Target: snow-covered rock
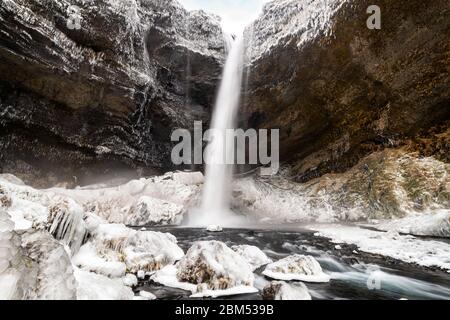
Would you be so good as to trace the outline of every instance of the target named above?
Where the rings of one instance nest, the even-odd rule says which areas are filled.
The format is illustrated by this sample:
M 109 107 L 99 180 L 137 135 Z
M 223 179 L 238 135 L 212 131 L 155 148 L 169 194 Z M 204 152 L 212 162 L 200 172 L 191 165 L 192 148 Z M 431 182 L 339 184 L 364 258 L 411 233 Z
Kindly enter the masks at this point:
M 61 240 L 70 247 L 73 252 L 77 252 L 81 246 L 87 234 L 87 229 L 84 220 L 84 212 L 83 207 L 70 198 L 62 199 L 55 204 L 49 207 L 49 214 L 48 219 L 49 231 L 57 240 Z
M 291 283 L 287 283 L 283 281 L 273 281 L 263 289 L 262 297 L 266 300 L 311 300 L 311 296 L 309 293 L 308 289 L 304 283 L 299 282 Z
M 234 182 L 233 207 L 240 211 L 257 219 L 272 223 L 307 222 L 333 223 L 342 221 L 349 222 L 367 222 L 381 229 L 395 228 L 399 232 L 421 235 L 449 237 L 450 189 L 450 165 L 431 157 L 420 157 L 414 153 L 407 153 L 403 150 L 388 149 L 381 152 L 374 153 L 361 160 L 358 164 L 344 173 L 328 174 L 305 183 L 296 183 L 290 176 L 291 168 L 282 168 L 279 175 L 271 177 L 256 176 L 239 179 Z M 383 223 L 377 224 L 377 219 Z
M 74 263 L 83 270 L 91 271 L 112 277 L 123 277 L 126 271 L 134 273 L 141 271 L 149 272 L 158 270 L 167 265 L 172 264 L 183 257 L 184 253 L 178 245 L 175 237 L 169 234 L 149 231 L 137 231 L 120 224 L 101 224 L 92 234 L 91 239 L 84 245 L 73 259 Z
M 133 226 L 142 226 L 151 224 L 160 225 L 176 225 L 181 223 L 185 210 L 182 206 L 162 200 L 145 196 L 143 196 L 138 199 L 136 203 L 132 205 L 127 214 L 125 224 Z
M 410 235 L 400 235 L 397 231 L 383 232 L 360 228 L 355 226 L 341 225 L 333 224 L 335 225 L 312 225 L 307 228 L 318 231 L 318 235 L 323 237 L 330 238 L 334 244 L 352 244 L 358 246 L 360 251 L 386 256 L 403 261 L 416 264 L 427 267 L 438 267 L 444 270 L 450 270 L 450 263 L 448 259 L 450 256 L 450 246 L 445 242 L 430 240 L 423 240 Z
M 75 299 L 76 295 L 76 284 L 70 259 L 64 247 L 47 232 L 43 230 L 37 231 L 31 230 L 20 235 L 14 231 L 14 224 L 5 212 L 0 210 L 0 299 L 21 299 L 64 300 Z
M 327 274 L 324 273 L 318 261 L 314 257 L 295 254 L 270 264 L 266 268 L 263 272 L 264 275 L 273 279 L 289 281 L 290 280 L 295 280 L 309 282 L 329 282 L 330 278 Z
M 155 295 L 150 292 L 146 291 L 140 291 L 139 293 L 139 297 L 143 298 L 145 300 L 155 300 L 158 298 Z
M 176 288 L 192 292 L 191 298 L 200 298 L 204 297 L 215 298 L 225 296 L 245 294 L 258 292 L 258 289 L 252 286 L 242 285 L 235 286 L 227 289 L 207 289 L 205 285 L 200 285 L 187 282 L 181 281 L 177 278 L 178 269 L 178 265 L 169 265 L 157 272 L 150 278 L 154 281 L 168 287 Z
M 403 218 L 397 219 L 378 221 L 371 225 L 369 225 L 380 230 L 389 231 L 395 231 L 401 233 L 420 236 L 450 237 L 450 210 L 441 209 L 436 212 L 424 213 L 417 213 L 409 215 Z
M 254 271 L 264 265 L 266 265 L 273 262 L 264 252 L 257 247 L 248 245 L 236 245 L 231 248 L 246 260 L 251 266 Z
M 207 226 L 206 230 L 210 232 L 219 232 L 223 231 L 222 227 L 218 225 L 211 225 Z
M 63 240 L 76 252 L 86 233 L 100 223 L 109 222 L 113 223 L 140 224 L 152 223 L 157 224 L 177 224 L 182 220 L 184 212 L 191 207 L 198 205 L 201 192 L 201 186 L 196 184 L 186 184 L 175 181 L 173 172 L 166 175 L 147 179 L 134 180 L 116 187 L 90 187 L 75 189 L 56 188 L 40 190 L 21 184 L 17 184 L 9 177 L 0 174 L 0 199 L 6 199 L 2 202 L 9 205 L 6 209 L 10 214 L 18 230 L 24 230 L 34 227 L 47 227 L 58 239 Z
M 200 172 L 175 172 L 173 175 L 173 180 L 179 183 L 181 183 L 185 185 L 200 185 L 204 183 L 204 177 L 202 173 Z
M 204 289 L 219 290 L 227 289 L 236 286 L 253 286 L 254 277 L 250 265 L 238 254 L 221 242 L 217 241 L 201 241 L 193 244 L 186 254 L 180 261 L 178 265 L 178 269 L 177 278 L 181 281 L 199 285 Z
M 33 294 L 26 299 L 59 300 L 68 300 L 76 298 L 76 282 L 74 276 L 74 270 L 69 255 L 63 245 L 56 240 L 47 232 L 43 231 L 28 231 L 22 235 L 22 246 L 24 249 L 24 255 L 32 260 L 37 266 L 37 274 L 35 274 L 36 285 L 33 290 Z
M 0 300 L 20 299 L 26 296 L 27 287 L 23 278 L 27 276 L 26 268 L 24 259 L 22 255 L 20 238 L 14 231 L 14 224 L 7 213 L 0 208 L 0 289 Z
M 124 285 L 122 279 L 112 279 L 102 275 L 82 270 L 76 268 L 74 273 L 77 284 L 77 300 L 132 300 L 134 297 L 134 293 L 128 286 Z
M 133 274 L 126 274 L 126 275 L 123 279 L 123 284 L 129 287 L 132 287 L 137 286 L 138 282 L 138 281 L 137 277 Z
M 204 241 L 194 243 L 183 258 L 174 266 L 168 266 L 154 274 L 151 279 L 166 286 L 178 288 L 192 292 L 192 297 L 215 297 L 257 292 L 257 289 L 253 287 L 254 277 L 251 266 L 243 258 L 228 247 L 224 243 L 216 241 Z
M 347 0 L 330 0 L 326 1 L 310 0 L 303 1 L 291 0 L 276 0 L 268 3 L 264 6 L 262 15 L 251 25 L 244 31 L 249 43 L 248 54 L 251 60 L 256 60 L 273 49 L 285 45 L 296 38 L 298 47 L 322 34 L 329 34 L 332 24 L 331 18 Z

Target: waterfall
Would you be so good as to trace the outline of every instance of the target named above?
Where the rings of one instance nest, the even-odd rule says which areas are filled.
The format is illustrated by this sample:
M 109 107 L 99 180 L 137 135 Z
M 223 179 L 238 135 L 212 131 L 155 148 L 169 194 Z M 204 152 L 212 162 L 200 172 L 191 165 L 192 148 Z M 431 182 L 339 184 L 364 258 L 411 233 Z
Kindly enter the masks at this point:
M 195 225 L 200 225 L 205 226 L 210 224 L 231 225 L 236 219 L 230 208 L 231 187 L 233 170 L 233 165 L 226 163 L 225 159 L 226 155 L 233 152 L 234 144 L 225 144 L 225 133 L 226 129 L 234 129 L 236 126 L 236 116 L 240 100 L 243 71 L 244 41 L 242 37 L 238 37 L 231 45 L 225 65 L 213 114 L 211 126 L 215 133 L 207 148 L 206 154 L 207 160 L 205 181 L 202 199 L 202 206 L 199 214 L 192 218 Z

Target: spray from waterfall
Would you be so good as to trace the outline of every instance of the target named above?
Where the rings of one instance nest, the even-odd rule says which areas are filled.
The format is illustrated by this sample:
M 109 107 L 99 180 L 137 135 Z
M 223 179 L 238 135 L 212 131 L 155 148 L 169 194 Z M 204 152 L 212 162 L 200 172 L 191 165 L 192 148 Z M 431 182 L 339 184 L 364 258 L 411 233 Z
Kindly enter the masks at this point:
M 208 145 L 206 153 L 207 161 L 205 172 L 205 182 L 200 213 L 193 217 L 193 224 L 205 226 L 211 224 L 229 225 L 234 223 L 236 219 L 230 208 L 231 188 L 233 169 L 233 165 L 226 164 L 225 157 L 233 152 L 234 145 L 225 142 L 225 133 L 226 129 L 234 129 L 236 126 L 236 117 L 239 106 L 240 100 L 243 72 L 244 43 L 243 37 L 238 37 L 231 45 L 225 65 L 212 119 L 211 128 L 215 133 Z

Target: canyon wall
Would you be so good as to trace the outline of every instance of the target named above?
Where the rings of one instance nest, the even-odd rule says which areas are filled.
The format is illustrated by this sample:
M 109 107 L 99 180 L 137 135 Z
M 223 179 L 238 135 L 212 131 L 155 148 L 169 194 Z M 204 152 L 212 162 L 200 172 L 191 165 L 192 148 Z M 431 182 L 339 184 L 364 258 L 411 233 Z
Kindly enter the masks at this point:
M 247 49 L 247 84 L 244 90 L 244 105 L 240 120 L 246 127 L 279 128 L 281 158 L 292 165 L 292 175 L 296 182 L 305 182 L 328 173 L 344 172 L 372 153 L 388 148 L 407 146 L 425 156 L 434 156 L 448 163 L 450 151 L 449 123 L 450 119 L 450 41 L 450 8 L 446 0 L 427 1 L 415 0 L 388 1 L 344 0 L 321 1 L 317 0 L 280 0 L 266 5 L 262 16 L 246 29 Z M 369 29 L 366 24 L 368 17 L 367 8 L 375 3 L 381 8 L 381 30 Z
M 170 153 L 173 145 L 170 140 L 171 131 L 176 128 L 192 128 L 194 120 L 209 121 L 217 85 L 225 55 L 225 45 L 219 18 L 200 11 L 187 12 L 178 2 L 170 0 L 126 0 L 122 1 L 104 0 L 89 1 L 83 0 L 3 0 L 0 5 L 0 172 L 14 173 L 29 183 L 39 186 L 49 186 L 62 181 L 72 185 L 89 183 L 95 175 L 115 176 L 129 173 L 136 176 L 136 171 L 151 173 L 171 169 Z

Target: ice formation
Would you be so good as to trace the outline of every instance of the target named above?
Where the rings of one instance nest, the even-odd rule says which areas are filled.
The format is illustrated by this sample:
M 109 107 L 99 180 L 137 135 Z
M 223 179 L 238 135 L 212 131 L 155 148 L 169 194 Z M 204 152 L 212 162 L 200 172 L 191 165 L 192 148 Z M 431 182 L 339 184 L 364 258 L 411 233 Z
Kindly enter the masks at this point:
M 200 285 L 206 289 L 217 290 L 227 289 L 236 286 L 253 286 L 254 277 L 251 267 L 243 258 L 228 247 L 224 243 L 217 241 L 204 241 L 194 243 L 179 263 L 177 277 L 181 281 Z
M 290 280 L 295 280 L 309 282 L 329 282 L 330 278 L 328 275 L 323 272 L 319 263 L 314 257 L 295 254 L 270 264 L 266 268 L 263 272 L 264 275 L 273 279 L 289 281 Z
M 313 226 L 308 226 L 308 228 L 318 231 L 317 235 L 331 239 L 333 243 L 340 244 L 353 244 L 359 247 L 360 251 L 386 256 L 403 261 L 416 264 L 427 267 L 438 267 L 444 270 L 450 270 L 450 263 L 448 259 L 450 256 L 450 246 L 445 242 L 430 240 L 422 240 L 410 235 L 401 235 L 394 231 L 387 232 L 383 232 L 360 228 L 355 226 L 331 225 L 315 225 Z
M 148 231 L 137 231 L 129 228 L 122 224 L 111 224 L 106 220 L 112 218 L 108 213 L 109 209 L 128 212 L 133 202 L 138 203 L 142 200 L 165 209 L 176 209 L 182 213 L 183 204 L 170 203 L 158 198 L 152 198 L 155 194 L 168 197 L 181 190 L 177 199 L 182 203 L 191 200 L 191 195 L 197 192 L 199 175 L 194 175 L 195 179 L 190 179 L 190 173 L 177 178 L 181 183 L 174 181 L 172 173 L 158 178 L 133 181 L 123 186 L 108 188 L 88 188 L 72 190 L 58 188 L 39 190 L 26 186 L 19 180 L 9 175 L 0 175 L 0 195 L 2 206 L 0 217 L 0 237 L 2 241 L 1 256 L 5 258 L 0 262 L 0 283 L 2 299 L 133 299 L 133 292 L 127 287 L 137 285 L 136 274 L 159 270 L 167 265 L 171 265 L 182 258 L 184 253 L 179 247 L 175 238 L 170 234 Z M 159 212 L 160 224 L 170 223 L 171 212 Z M 150 215 L 149 219 L 156 218 L 146 211 Z M 20 235 L 14 230 L 21 230 Z
M 193 297 L 214 297 L 247 293 L 257 292 L 257 289 L 253 287 L 254 277 L 251 266 L 240 256 L 222 242 L 214 241 L 204 241 L 194 243 L 183 258 L 178 262 L 176 266 L 168 266 L 152 275 L 152 280 L 167 286 L 183 289 L 191 292 Z
M 154 198 L 151 198 L 147 196 L 143 196 L 138 199 L 136 203 L 132 205 L 128 212 L 125 221 L 126 225 L 137 226 L 143 226 L 152 224 L 157 225 L 177 225 L 181 223 L 185 210 L 183 206 Z
M 266 265 L 273 262 L 265 253 L 258 248 L 254 246 L 246 245 L 237 245 L 232 247 L 232 249 L 247 261 L 251 266 L 254 271 L 264 265 Z
M 212 232 L 219 232 L 223 231 L 222 227 L 218 225 L 209 225 L 206 229 L 207 231 Z
M 101 224 L 92 234 L 91 239 L 84 245 L 73 259 L 75 265 L 86 271 L 91 271 L 111 277 L 123 277 L 127 271 L 134 273 L 141 271 L 148 272 L 158 270 L 167 265 L 172 264 L 183 257 L 184 253 L 178 246 L 175 237 L 169 234 L 149 231 L 136 231 L 120 224 Z
M 304 283 L 299 282 L 291 283 L 287 283 L 283 281 L 273 281 L 265 287 L 262 294 L 264 299 L 269 300 L 312 300 L 311 296 L 309 293 L 308 289 Z
M 67 300 L 76 298 L 76 284 L 70 259 L 64 247 L 49 234 L 45 231 L 41 231 L 31 230 L 20 235 L 14 231 L 14 224 L 6 213 L 0 210 L 0 299 L 22 299 Z

